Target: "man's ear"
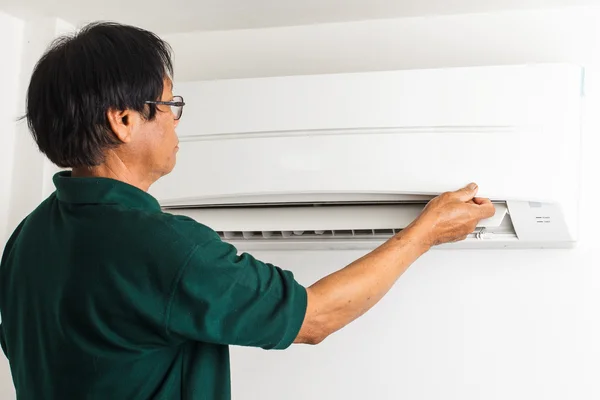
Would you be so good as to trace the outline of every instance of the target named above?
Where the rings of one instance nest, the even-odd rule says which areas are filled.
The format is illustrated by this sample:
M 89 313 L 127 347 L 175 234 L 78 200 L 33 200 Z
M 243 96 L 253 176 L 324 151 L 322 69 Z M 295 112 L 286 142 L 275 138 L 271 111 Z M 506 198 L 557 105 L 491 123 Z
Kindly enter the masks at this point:
M 132 140 L 132 136 L 134 129 L 134 125 L 138 122 L 137 113 L 133 112 L 130 110 L 121 110 L 111 109 L 107 111 L 107 117 L 112 130 L 119 140 L 124 143 L 128 143 Z

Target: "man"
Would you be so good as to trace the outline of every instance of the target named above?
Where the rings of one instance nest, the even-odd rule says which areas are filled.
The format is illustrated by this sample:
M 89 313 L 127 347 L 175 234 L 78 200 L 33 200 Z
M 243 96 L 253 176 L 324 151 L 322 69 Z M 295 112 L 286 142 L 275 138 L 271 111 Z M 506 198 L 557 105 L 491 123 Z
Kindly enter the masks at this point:
M 40 150 L 55 164 L 72 170 L 54 175 L 56 191 L 19 225 L 5 246 L 0 271 L 0 340 L 9 360 L 18 399 L 230 399 L 229 345 L 253 346 L 268 349 L 285 349 L 293 343 L 316 344 L 365 313 L 380 300 L 409 265 L 434 245 L 464 239 L 480 220 L 495 214 L 490 200 L 476 198 L 476 185 L 436 197 L 410 226 L 361 259 L 306 288 L 296 282 L 291 273 L 246 254 L 240 255 L 211 229 L 188 218 L 163 213 L 155 199 L 146 192 L 152 184 L 174 168 L 179 143 L 175 131 L 185 103 L 173 95 L 171 54 L 168 45 L 150 32 L 116 24 L 91 24 L 74 37 L 58 40 L 39 61 L 33 73 L 27 95 L 27 122 Z

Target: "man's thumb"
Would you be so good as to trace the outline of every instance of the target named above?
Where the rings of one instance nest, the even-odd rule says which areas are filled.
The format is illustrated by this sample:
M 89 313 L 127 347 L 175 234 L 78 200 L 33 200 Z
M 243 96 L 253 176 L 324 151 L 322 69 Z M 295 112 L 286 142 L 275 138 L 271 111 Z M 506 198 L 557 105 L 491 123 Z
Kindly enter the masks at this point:
M 478 190 L 478 186 L 474 183 L 470 183 L 470 184 L 456 192 L 460 201 L 465 202 L 467 202 L 473 199 L 476 195 Z

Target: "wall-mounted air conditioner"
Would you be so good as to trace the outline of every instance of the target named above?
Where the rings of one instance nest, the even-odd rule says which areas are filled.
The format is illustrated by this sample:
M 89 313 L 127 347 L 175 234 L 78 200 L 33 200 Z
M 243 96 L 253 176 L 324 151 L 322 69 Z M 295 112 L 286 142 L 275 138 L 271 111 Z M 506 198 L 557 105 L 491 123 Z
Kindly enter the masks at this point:
M 186 215 L 210 227 L 241 250 L 268 249 L 366 249 L 375 247 L 416 218 L 431 197 L 445 191 L 454 190 L 472 181 L 479 183 L 481 196 L 489 197 L 496 203 L 497 215 L 481 224 L 467 240 L 443 247 L 458 248 L 541 248 L 568 247 L 576 243 L 580 155 L 580 127 L 583 69 L 569 65 L 524 65 L 284 77 L 180 83 L 175 88 L 188 104 L 178 130 L 181 142 L 176 169 L 150 189 L 168 212 Z

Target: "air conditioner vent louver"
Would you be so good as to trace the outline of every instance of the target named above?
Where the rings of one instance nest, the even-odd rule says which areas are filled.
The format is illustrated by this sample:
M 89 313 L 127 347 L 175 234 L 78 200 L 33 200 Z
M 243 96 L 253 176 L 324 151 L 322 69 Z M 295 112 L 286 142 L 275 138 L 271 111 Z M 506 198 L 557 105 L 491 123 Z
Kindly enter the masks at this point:
M 260 232 L 228 231 L 216 231 L 221 238 L 229 240 L 233 239 L 244 240 L 263 240 L 261 239 L 282 240 L 288 239 L 297 240 L 306 240 L 315 239 L 322 240 L 343 238 L 348 239 L 354 238 L 359 239 L 386 239 L 391 237 L 402 230 L 400 227 L 396 229 L 378 229 L 370 230 L 366 229 L 346 230 L 334 230 L 318 231 L 312 230 L 299 232 L 285 231 L 264 231 Z

